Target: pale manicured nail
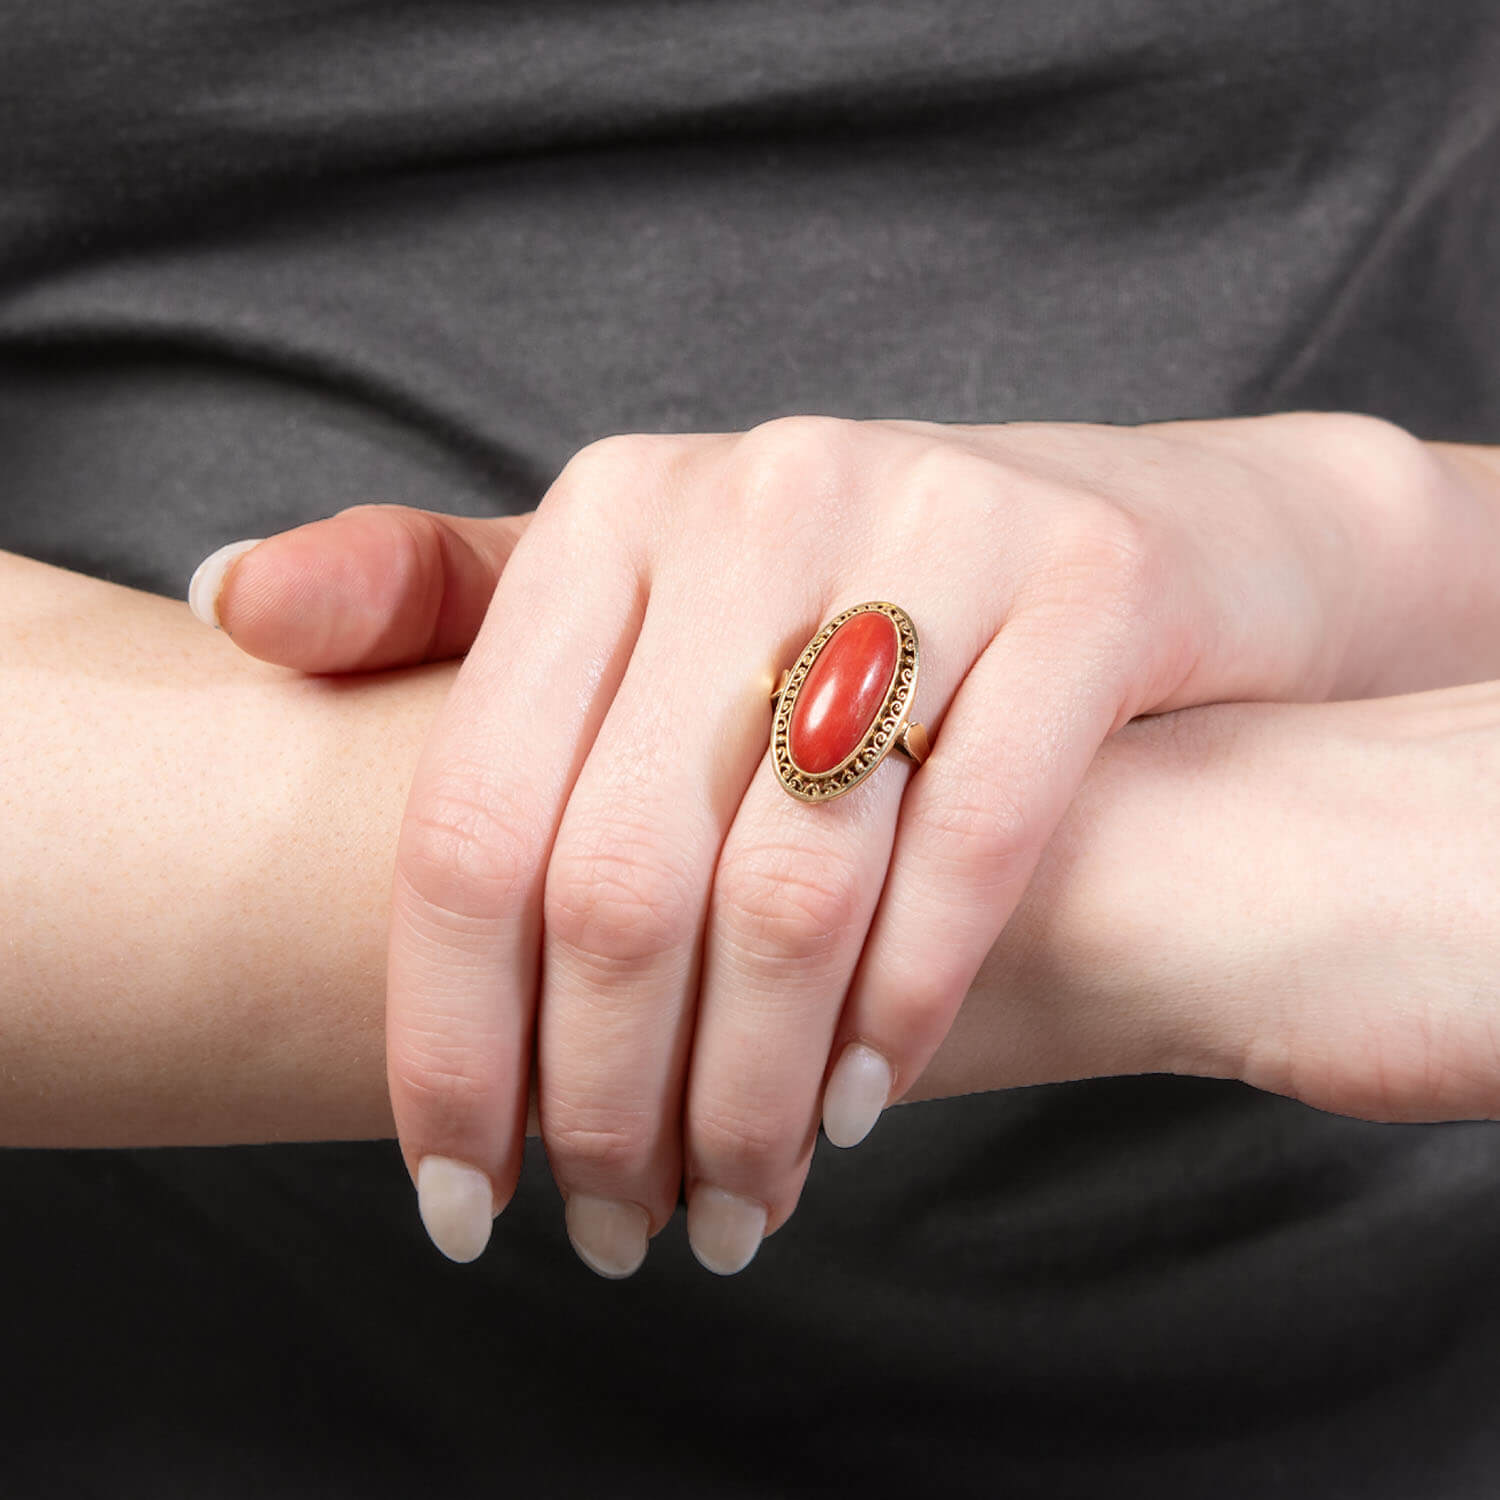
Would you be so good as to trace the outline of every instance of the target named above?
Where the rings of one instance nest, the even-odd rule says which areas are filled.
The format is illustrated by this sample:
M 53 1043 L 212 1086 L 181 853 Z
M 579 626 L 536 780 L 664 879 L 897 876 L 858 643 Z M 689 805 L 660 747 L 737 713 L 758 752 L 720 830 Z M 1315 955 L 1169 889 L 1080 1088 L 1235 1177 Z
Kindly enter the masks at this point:
M 687 1226 L 690 1245 L 695 1256 L 705 1268 L 719 1275 L 732 1275 L 744 1269 L 754 1257 L 763 1239 L 767 1218 L 765 1206 L 716 1187 L 705 1186 L 695 1189 L 689 1202 Z
M 566 1226 L 571 1243 L 582 1261 L 599 1275 L 613 1279 L 629 1277 L 639 1269 L 648 1252 L 650 1221 L 645 1209 L 637 1204 L 575 1193 L 568 1198 L 565 1211 Z
M 824 1132 L 835 1147 L 845 1148 L 857 1145 L 868 1135 L 887 1103 L 892 1082 L 892 1069 L 879 1053 L 861 1043 L 851 1043 L 845 1048 L 830 1077 L 825 1093 L 823 1112 Z
M 487 1175 L 462 1161 L 430 1154 L 420 1160 L 417 1177 L 419 1209 L 423 1224 L 436 1247 L 447 1257 L 458 1262 L 471 1262 L 483 1252 L 490 1238 L 495 1213 L 491 1183 Z
M 191 611 L 201 622 L 214 628 L 220 628 L 218 613 L 218 600 L 228 568 L 232 562 L 265 539 L 256 538 L 229 543 L 213 552 L 200 563 L 191 578 L 188 593 L 188 601 Z

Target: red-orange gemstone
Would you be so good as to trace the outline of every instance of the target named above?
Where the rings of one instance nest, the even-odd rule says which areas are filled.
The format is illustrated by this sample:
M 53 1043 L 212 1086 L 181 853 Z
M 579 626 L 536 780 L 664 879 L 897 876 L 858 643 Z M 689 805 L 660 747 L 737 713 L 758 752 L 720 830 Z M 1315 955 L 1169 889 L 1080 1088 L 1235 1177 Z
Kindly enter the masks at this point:
M 790 722 L 788 748 L 794 762 L 805 772 L 820 773 L 832 769 L 854 752 L 881 707 L 893 676 L 899 644 L 895 623 L 882 612 L 871 610 L 855 615 L 838 627 L 825 643 L 800 688 Z

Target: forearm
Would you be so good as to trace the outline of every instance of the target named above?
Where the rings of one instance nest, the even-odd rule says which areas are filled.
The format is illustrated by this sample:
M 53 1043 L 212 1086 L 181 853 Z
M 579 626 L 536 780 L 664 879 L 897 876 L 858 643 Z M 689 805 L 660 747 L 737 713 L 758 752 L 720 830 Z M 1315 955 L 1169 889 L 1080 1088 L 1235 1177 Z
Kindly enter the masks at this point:
M 1327 704 L 1223 704 L 1134 721 L 1105 745 L 1044 855 L 1016 914 L 989 955 L 942 1050 L 908 1097 L 916 1098 L 1105 1074 L 1167 1072 L 1236 1078 L 1337 1112 L 1388 1121 L 1500 1117 L 1500 781 L 1500 681 L 1393 697 Z
M 357 679 L 310 679 L 247 659 L 171 602 L 0 554 L 0 904 L 8 926 L 0 967 L 0 1145 L 140 1145 L 391 1136 L 384 1067 L 383 988 L 387 904 L 400 814 L 422 741 L 455 669 L 442 667 Z M 1284 1008 L 1325 992 L 1359 999 L 1359 985 L 1405 964 L 1416 980 L 1468 988 L 1482 1016 L 1495 988 L 1470 934 L 1436 967 L 1429 948 L 1454 921 L 1432 917 L 1445 895 L 1500 887 L 1490 848 L 1500 761 L 1500 687 L 1489 685 L 1383 703 L 1312 706 L 1228 705 L 1137 721 L 1107 743 L 943 1046 L 909 1099 L 1097 1073 L 1174 1069 L 1242 1076 L 1296 1091 L 1297 1080 L 1275 1075 L 1276 1051 L 1293 1031 Z M 1308 1069 L 1337 1050 L 1325 1013 L 1297 1015 Z
M 0 954 L 0 1144 L 115 1145 L 370 1137 L 394 1133 L 384 1085 L 382 993 L 386 915 L 396 830 L 419 744 L 454 669 L 438 668 L 353 682 L 312 679 L 246 659 L 172 602 L 0 553 L 0 902 L 7 934 Z

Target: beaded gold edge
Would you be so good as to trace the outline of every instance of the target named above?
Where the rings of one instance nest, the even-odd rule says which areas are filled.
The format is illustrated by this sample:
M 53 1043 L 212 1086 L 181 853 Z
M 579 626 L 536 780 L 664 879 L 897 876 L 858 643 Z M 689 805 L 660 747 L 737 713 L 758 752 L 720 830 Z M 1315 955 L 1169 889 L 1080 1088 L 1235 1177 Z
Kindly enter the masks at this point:
M 788 792 L 806 802 L 822 802 L 847 792 L 874 771 L 894 746 L 906 723 L 914 697 L 918 667 L 918 644 L 914 624 L 903 609 L 887 601 L 869 601 L 846 609 L 832 617 L 806 645 L 790 672 L 775 705 L 771 741 L 772 756 L 778 779 Z M 823 773 L 808 772 L 795 763 L 789 749 L 789 727 L 800 689 L 824 645 L 841 625 L 858 614 L 874 611 L 890 617 L 899 634 L 896 661 L 884 699 L 859 744 L 842 762 Z

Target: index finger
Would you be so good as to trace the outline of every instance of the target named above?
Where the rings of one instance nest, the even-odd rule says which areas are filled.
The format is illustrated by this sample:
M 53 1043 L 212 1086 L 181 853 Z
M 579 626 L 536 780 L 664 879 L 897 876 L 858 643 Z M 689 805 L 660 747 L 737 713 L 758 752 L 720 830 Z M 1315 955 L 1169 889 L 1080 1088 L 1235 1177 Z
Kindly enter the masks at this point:
M 397 851 L 388 953 L 387 1078 L 403 1157 L 416 1183 L 422 1219 L 437 1247 L 454 1260 L 472 1260 L 486 1247 L 492 1220 L 514 1192 L 523 1150 L 546 864 L 564 803 L 620 680 L 639 626 L 645 594 L 642 570 L 601 522 L 598 506 L 566 503 L 543 504 L 502 574 L 484 624 L 424 747 L 413 781 Z

